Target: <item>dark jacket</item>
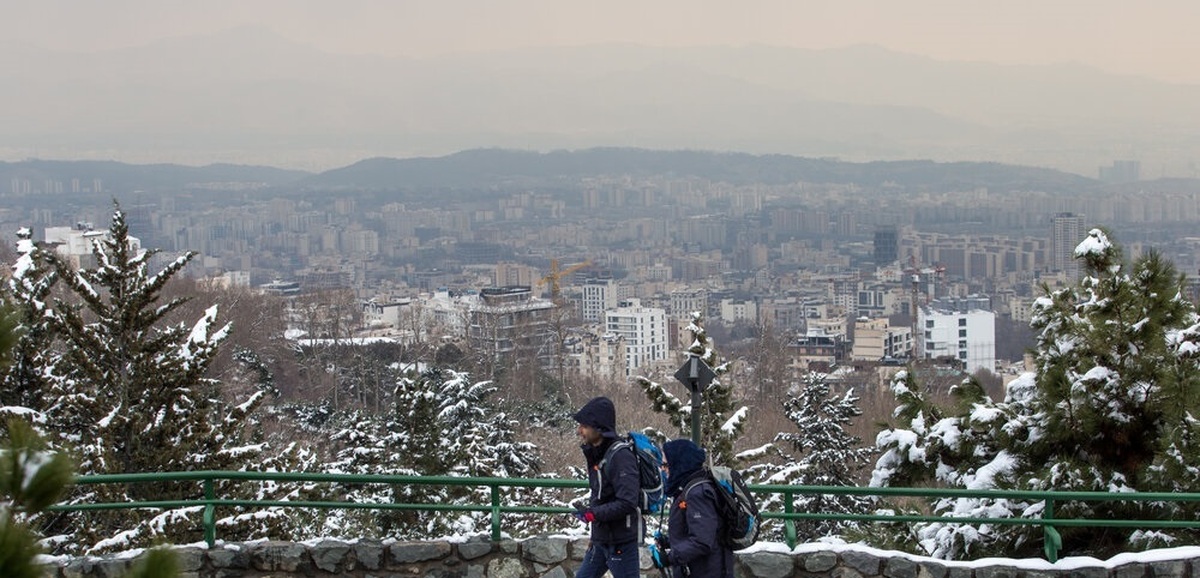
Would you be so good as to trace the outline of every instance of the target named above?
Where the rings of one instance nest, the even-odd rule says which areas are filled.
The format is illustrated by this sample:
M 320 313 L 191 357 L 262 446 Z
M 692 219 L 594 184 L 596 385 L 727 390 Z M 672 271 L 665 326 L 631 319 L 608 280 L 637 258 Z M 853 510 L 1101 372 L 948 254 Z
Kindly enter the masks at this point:
M 615 430 L 615 414 L 611 400 L 601 397 L 589 401 L 574 417 L 577 422 L 594 427 L 601 431 L 604 441 L 598 446 L 583 444 L 581 448 L 586 459 L 590 491 L 589 508 L 595 518 L 591 525 L 591 540 L 608 544 L 620 544 L 642 539 L 641 516 L 637 506 L 640 489 L 640 479 L 635 455 L 632 450 L 612 451 L 618 437 Z
M 734 578 L 734 558 L 732 549 L 719 544 L 722 520 L 718 508 L 718 488 L 710 481 L 704 468 L 704 451 L 689 440 L 675 440 L 664 444 L 664 454 L 670 467 L 667 493 L 673 497 L 668 524 L 668 536 L 669 540 L 668 561 L 675 569 L 674 575 L 710 578 Z

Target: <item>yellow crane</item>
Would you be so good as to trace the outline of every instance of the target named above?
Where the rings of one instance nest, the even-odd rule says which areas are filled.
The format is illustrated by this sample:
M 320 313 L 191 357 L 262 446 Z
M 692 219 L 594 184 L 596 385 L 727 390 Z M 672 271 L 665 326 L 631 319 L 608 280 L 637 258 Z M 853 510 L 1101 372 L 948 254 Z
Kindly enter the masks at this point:
M 551 259 L 549 273 L 537 281 L 535 285 L 539 287 L 543 285 L 549 285 L 551 299 L 556 301 L 559 297 L 560 285 L 560 279 L 579 270 L 591 265 L 591 259 L 559 269 L 558 259 Z

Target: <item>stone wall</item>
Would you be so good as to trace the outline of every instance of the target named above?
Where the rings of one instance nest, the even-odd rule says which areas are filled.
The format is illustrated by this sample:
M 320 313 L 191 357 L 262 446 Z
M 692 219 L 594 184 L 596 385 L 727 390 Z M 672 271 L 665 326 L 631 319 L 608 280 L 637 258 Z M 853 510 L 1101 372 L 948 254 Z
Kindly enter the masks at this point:
M 176 547 L 182 578 L 415 578 L 571 578 L 587 547 L 586 538 L 540 537 L 519 541 L 490 542 L 483 538 L 464 541 L 394 542 L 325 540 L 311 543 L 267 542 L 219 545 L 211 549 L 201 546 Z M 1070 558 L 1051 564 L 1043 560 L 1016 560 L 990 559 L 984 563 L 945 562 L 903 554 L 849 546 L 831 547 L 809 544 L 790 551 L 781 545 L 767 544 L 737 555 L 736 576 L 751 578 L 811 578 L 819 576 L 843 578 L 1200 578 L 1200 550 L 1179 549 L 1175 560 L 1168 551 L 1149 556 L 1124 555 L 1106 562 L 1092 559 Z M 46 578 L 119 578 L 139 559 L 125 554 L 110 557 L 46 559 Z M 659 572 L 649 566 L 648 556 L 642 556 L 644 578 L 659 578 Z

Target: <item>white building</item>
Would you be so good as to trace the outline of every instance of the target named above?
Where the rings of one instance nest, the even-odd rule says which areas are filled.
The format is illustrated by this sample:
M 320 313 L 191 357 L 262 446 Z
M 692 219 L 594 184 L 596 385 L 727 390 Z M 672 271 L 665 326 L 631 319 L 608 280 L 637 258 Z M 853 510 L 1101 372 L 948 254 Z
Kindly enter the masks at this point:
M 905 326 L 891 326 L 887 318 L 858 318 L 855 323 L 854 338 L 850 358 L 858 360 L 871 360 L 875 361 L 887 358 L 895 358 L 910 357 L 913 347 L 912 328 Z
M 401 326 L 401 311 L 411 305 L 411 299 L 394 300 L 373 298 L 363 303 L 363 325 L 367 328 L 397 328 Z
M 989 309 L 990 305 L 988 297 L 970 296 L 971 297 L 935 300 L 929 306 L 920 308 L 919 322 L 924 331 L 922 349 L 924 358 L 928 359 L 949 356 L 963 362 L 965 372 L 972 374 L 983 368 L 993 373 L 996 367 L 995 342 L 995 313 Z
M 669 348 L 668 329 L 665 310 L 660 308 L 643 307 L 639 299 L 628 299 L 618 303 L 617 307 L 604 313 L 604 327 L 606 332 L 620 337 L 624 340 L 626 353 L 626 377 L 634 375 L 635 371 L 652 363 L 667 360 Z
M 604 312 L 617 307 L 621 297 L 619 293 L 621 287 L 612 279 L 588 279 L 582 287 L 581 308 L 582 319 L 586 322 L 597 323 L 603 320 Z
M 758 310 L 756 302 L 752 300 L 734 299 L 722 299 L 720 303 L 720 309 L 721 319 L 727 323 L 746 322 L 757 323 L 758 319 Z
M 56 253 L 63 258 L 74 268 L 88 268 L 97 266 L 92 251 L 95 243 L 112 238 L 108 229 L 98 230 L 93 229 L 91 223 L 79 222 L 73 227 L 46 227 L 44 234 L 44 240 L 47 245 L 53 246 Z M 141 249 L 140 239 L 132 236 L 127 236 L 132 251 L 136 253 Z

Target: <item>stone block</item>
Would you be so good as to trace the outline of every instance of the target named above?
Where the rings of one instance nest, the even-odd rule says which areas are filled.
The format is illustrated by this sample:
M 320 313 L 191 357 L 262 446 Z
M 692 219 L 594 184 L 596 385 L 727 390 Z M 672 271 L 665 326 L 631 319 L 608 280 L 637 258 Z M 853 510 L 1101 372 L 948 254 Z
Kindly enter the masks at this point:
M 354 544 L 352 548 L 354 558 L 350 566 L 354 569 L 360 568 L 368 570 L 380 570 L 383 566 L 384 552 L 384 548 L 381 542 L 376 540 L 361 540 Z
M 1018 578 L 1019 572 L 1017 568 L 1005 566 L 988 566 L 984 567 L 979 567 L 975 568 L 975 578 Z
M 272 541 L 254 545 L 250 547 L 248 552 L 252 567 L 261 571 L 294 573 L 311 565 L 307 549 L 304 545 L 290 542 L 276 542 Z
M 836 566 L 830 574 L 831 578 L 864 578 L 861 573 L 853 568 L 845 566 Z
M 473 560 L 491 553 L 493 549 L 493 545 L 489 540 L 476 539 L 472 539 L 457 545 L 458 553 L 463 560 Z
M 973 569 L 969 567 L 957 567 L 949 567 L 947 574 L 947 578 L 973 578 L 974 576 Z
M 1151 561 L 1149 565 L 1153 578 L 1189 578 L 1189 563 L 1185 560 L 1163 560 L 1161 561 Z
M 561 538 L 544 537 L 546 538 L 532 538 L 523 542 L 522 555 L 525 559 L 538 563 L 550 565 L 560 563 L 567 559 L 568 555 L 567 548 L 567 542 Z
M 209 563 L 216 569 L 244 569 L 249 568 L 249 555 L 244 549 L 217 548 L 208 551 L 207 555 Z
M 1109 578 L 1109 572 L 1107 568 L 1099 567 L 1080 567 L 1072 570 L 1064 574 L 1060 574 L 1060 577 L 1067 578 Z
M 743 565 L 754 578 L 787 578 L 792 576 L 795 569 L 795 563 L 791 555 L 771 552 L 754 552 L 741 556 Z
M 1113 569 L 1112 574 L 1113 578 L 1147 578 L 1148 574 L 1148 567 L 1144 564 L 1133 563 L 1123 565 Z
M 881 560 L 879 557 L 867 553 L 852 551 L 840 552 L 840 559 L 848 566 L 854 569 L 864 576 L 876 576 L 880 574 Z
M 949 570 L 945 565 L 925 560 L 918 562 L 918 578 L 947 578 Z
M 323 540 L 311 547 L 310 553 L 313 563 L 318 569 L 331 573 L 337 573 L 345 566 L 351 551 L 351 547 L 349 543 L 333 540 Z
M 917 563 L 909 558 L 897 557 L 890 557 L 884 562 L 883 575 L 887 578 L 918 578 L 919 567 Z
M 525 578 L 527 577 L 524 565 L 518 560 L 514 558 L 497 558 L 489 562 L 487 566 L 486 576 L 489 578 Z
M 410 564 L 443 559 L 450 555 L 453 550 L 448 542 L 400 542 L 388 546 L 388 553 L 390 562 L 389 566 Z
M 180 572 L 183 573 L 197 572 L 203 567 L 206 559 L 206 551 L 200 548 L 194 547 L 182 547 L 178 548 L 174 548 L 173 552 L 176 558 Z

